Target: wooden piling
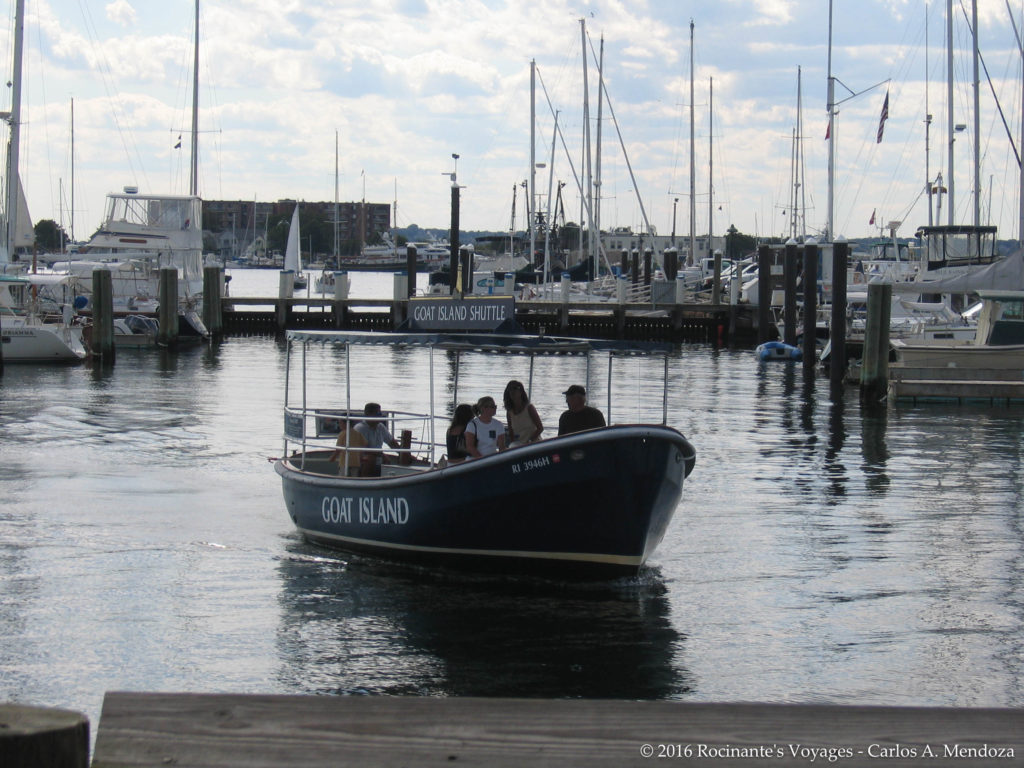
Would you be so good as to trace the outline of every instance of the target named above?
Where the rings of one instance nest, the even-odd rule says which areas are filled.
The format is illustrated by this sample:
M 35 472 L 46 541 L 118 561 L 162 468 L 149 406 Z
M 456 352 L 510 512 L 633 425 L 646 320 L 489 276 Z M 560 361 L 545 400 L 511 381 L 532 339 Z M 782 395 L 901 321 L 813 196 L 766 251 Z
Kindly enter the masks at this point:
M 51 768 L 89 768 L 89 721 L 83 714 L 69 710 L 28 706 L 16 704 L 0 704 L 0 755 L 4 768 L 37 768 L 42 765 Z
M 644 250 L 644 285 L 648 287 L 651 286 L 653 258 L 653 250 L 649 247 Z M 593 278 L 596 279 L 596 274 Z
M 294 272 L 290 270 L 284 270 L 279 273 L 279 281 L 278 300 L 276 304 L 276 323 L 279 331 L 284 331 L 287 326 L 287 322 L 289 307 L 289 300 L 293 297 L 294 291 Z
M 406 319 L 408 303 L 408 278 L 406 274 L 402 272 L 396 272 L 393 276 L 393 302 L 391 306 L 391 326 L 392 330 L 398 330 Z
M 203 322 L 210 334 L 216 338 L 223 334 L 223 317 L 221 299 L 221 291 L 223 271 L 219 266 L 205 266 L 203 274 Z
M 159 272 L 158 294 L 159 298 L 158 319 L 159 325 L 157 337 L 157 343 L 162 346 L 171 347 L 177 344 L 179 334 L 178 321 L 178 273 L 175 267 L 162 267 Z
M 861 399 L 870 402 L 877 402 L 886 396 L 888 385 L 889 330 L 891 309 L 892 285 L 887 283 L 870 283 L 868 287 L 867 316 L 861 370 Z
M 817 310 L 818 250 L 816 241 L 811 237 L 804 243 L 803 262 L 803 327 L 802 354 L 804 371 L 808 373 L 813 373 L 816 362 L 816 330 Z
M 417 275 L 417 247 L 414 245 L 407 245 L 406 261 L 407 287 L 406 297 L 408 298 L 415 295 Z
M 714 250 L 714 266 L 712 288 L 711 299 L 711 303 L 716 306 L 720 304 L 721 296 L 721 281 L 722 259 L 722 252 L 719 250 Z
M 670 247 L 665 250 L 664 255 L 664 265 L 665 277 L 667 281 L 674 281 L 678 272 L 678 249 L 674 247 Z
M 758 250 L 758 309 L 757 313 L 758 323 L 758 342 L 763 343 L 772 339 L 773 335 L 771 327 L 771 294 L 772 278 L 771 274 L 772 256 L 771 245 L 761 245 Z
M 93 323 L 91 346 L 93 355 L 97 356 L 106 364 L 112 365 L 115 361 L 115 355 L 113 325 L 113 307 L 112 274 L 108 268 L 93 269 L 92 276 L 92 286 L 93 290 L 92 301 Z
M 462 295 L 472 294 L 474 290 L 473 281 L 473 254 L 470 248 L 466 247 L 459 248 L 461 276 Z
M 795 347 L 797 339 L 796 327 L 797 321 L 797 241 L 791 237 L 785 245 L 784 260 L 784 278 L 785 282 L 783 318 L 784 322 L 783 342 Z
M 833 244 L 833 282 L 830 323 L 830 340 L 831 352 L 829 360 L 830 380 L 830 387 L 833 392 L 842 391 L 846 365 L 846 348 L 847 266 L 849 246 L 845 240 L 840 239 Z
M 349 294 L 349 277 L 347 272 L 341 271 L 337 271 L 333 273 L 334 277 L 334 295 L 332 305 L 333 323 L 335 329 L 339 330 L 347 326 L 348 322 Z

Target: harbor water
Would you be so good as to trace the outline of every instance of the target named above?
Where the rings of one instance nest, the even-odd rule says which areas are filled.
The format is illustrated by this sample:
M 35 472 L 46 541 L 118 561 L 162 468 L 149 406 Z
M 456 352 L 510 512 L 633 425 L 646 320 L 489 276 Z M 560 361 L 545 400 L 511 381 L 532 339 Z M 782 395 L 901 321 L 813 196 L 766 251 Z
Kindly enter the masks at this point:
M 7 365 L 0 385 L 0 700 L 82 710 L 96 727 L 105 690 L 373 695 L 563 697 L 955 706 L 1024 706 L 1024 409 L 975 405 L 862 407 L 855 389 L 833 403 L 826 378 L 806 379 L 799 364 L 757 364 L 751 351 L 683 345 L 670 359 L 669 423 L 684 432 L 699 454 L 667 536 L 643 573 L 634 579 L 588 585 L 450 573 L 339 555 L 306 544 L 294 532 L 270 458 L 281 453 L 285 347 L 280 339 L 251 336 L 179 351 L 121 350 L 113 368 Z M 430 403 L 426 350 L 375 348 L 354 351 L 353 403 L 373 399 L 389 408 L 416 410 Z M 573 357 L 536 360 L 531 396 L 552 435 L 568 384 L 590 381 L 591 402 L 607 411 L 608 370 Z M 661 420 L 661 364 L 626 359 L 612 373 L 611 421 Z M 527 359 L 465 357 L 458 384 L 460 401 L 500 395 L 508 378 L 530 379 Z M 310 359 L 310 387 L 345 402 L 341 358 L 327 349 Z M 234 295 L 274 295 L 278 273 L 251 272 L 231 282 Z M 391 275 L 354 276 L 353 295 L 389 294 Z M 451 368 L 435 360 L 439 404 L 454 395 Z

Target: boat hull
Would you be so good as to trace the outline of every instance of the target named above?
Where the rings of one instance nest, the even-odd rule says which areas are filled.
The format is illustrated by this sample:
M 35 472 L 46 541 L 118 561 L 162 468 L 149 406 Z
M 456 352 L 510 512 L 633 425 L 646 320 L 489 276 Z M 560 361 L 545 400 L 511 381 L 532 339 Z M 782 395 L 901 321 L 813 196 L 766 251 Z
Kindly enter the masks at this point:
M 81 329 L 77 327 L 66 327 L 26 323 L 19 318 L 4 317 L 0 324 L 2 340 L 2 352 L 4 362 L 39 362 L 43 361 L 64 362 L 81 362 L 87 354 L 82 341 Z
M 673 429 L 657 426 L 618 426 L 555 438 L 480 459 L 431 470 L 374 479 L 332 476 L 323 451 L 306 455 L 306 469 L 300 469 L 301 456 L 277 461 L 288 512 L 299 531 L 311 542 L 338 549 L 455 567 L 589 578 L 605 578 L 635 574 L 661 541 L 682 495 L 683 480 L 694 464 L 695 451 L 685 438 Z
M 1024 344 L 1006 345 L 977 345 L 966 343 L 955 345 L 923 344 L 917 345 L 893 339 L 892 345 L 896 351 L 897 359 L 906 366 L 923 368 L 930 367 L 978 369 L 1005 369 L 1024 370 Z

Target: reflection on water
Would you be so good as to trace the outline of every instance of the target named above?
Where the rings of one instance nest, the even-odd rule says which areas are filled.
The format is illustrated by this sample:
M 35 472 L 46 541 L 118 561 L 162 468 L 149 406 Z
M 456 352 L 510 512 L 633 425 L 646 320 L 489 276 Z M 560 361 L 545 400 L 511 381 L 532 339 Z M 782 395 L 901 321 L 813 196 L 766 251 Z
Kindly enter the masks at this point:
M 645 576 L 634 582 L 587 586 L 453 576 L 334 556 L 298 541 L 284 508 L 279 481 L 267 459 L 280 453 L 284 357 L 279 340 L 233 338 L 179 352 L 120 351 L 114 367 L 6 367 L 0 387 L 0 699 L 80 708 L 96 723 L 104 691 L 112 689 L 457 695 L 656 698 L 994 706 L 1024 706 L 1024 409 L 965 406 L 866 408 L 852 389 L 837 397 L 799 366 L 758 366 L 749 351 L 685 346 L 670 360 L 670 420 L 698 449 L 698 460 L 672 523 Z M 372 349 L 352 354 L 359 373 L 351 397 L 416 410 L 429 402 L 424 351 Z M 651 377 L 640 360 L 616 364 L 616 419 L 661 413 L 660 364 Z M 564 406 L 563 389 L 589 375 L 583 360 L 537 359 L 531 397 L 550 429 Z M 465 356 L 458 387 L 460 401 L 500 395 L 508 378 L 529 379 L 524 359 Z M 342 354 L 328 350 L 310 367 L 310 386 L 342 399 Z M 435 403 L 443 411 L 455 387 L 450 357 L 437 357 Z M 607 370 L 595 365 L 588 381 L 601 408 Z
M 367 558 L 340 559 L 295 540 L 280 563 L 282 619 L 278 639 L 284 684 L 290 689 L 319 693 L 342 693 L 533 697 L 670 698 L 684 694 L 689 688 L 688 674 L 676 665 L 684 638 L 670 623 L 664 581 L 652 570 L 633 580 L 587 585 L 465 575 L 396 565 Z

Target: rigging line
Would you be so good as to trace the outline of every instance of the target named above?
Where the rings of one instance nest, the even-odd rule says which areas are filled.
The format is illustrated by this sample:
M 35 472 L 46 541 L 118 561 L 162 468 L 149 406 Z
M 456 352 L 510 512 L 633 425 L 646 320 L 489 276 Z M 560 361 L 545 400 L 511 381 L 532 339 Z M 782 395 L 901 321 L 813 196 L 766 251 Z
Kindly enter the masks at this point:
M 83 7 L 82 0 L 79 0 L 79 6 L 90 44 L 95 52 L 102 84 L 108 100 L 119 109 L 123 109 L 119 96 L 111 96 L 111 84 L 107 77 L 112 77 L 112 70 L 102 50 L 99 50 L 96 28 L 87 7 Z M 148 186 L 148 180 L 137 145 L 133 151 L 138 156 L 139 170 L 137 171 L 132 159 L 132 150 L 126 137 L 126 133 L 119 118 L 117 109 L 112 109 L 110 113 L 124 148 L 132 177 L 137 183 L 139 172 Z
M 616 132 L 633 186 L 637 199 L 647 230 L 647 235 L 653 235 L 653 231 L 650 224 L 638 187 L 635 176 L 614 110 L 612 104 L 603 73 L 599 80 L 599 86 L 602 90 L 604 94 L 612 121 L 616 128 Z M 588 42 L 590 45 L 592 57 L 596 55 L 592 41 L 588 33 Z
M 1021 165 L 1021 159 L 1012 134 L 990 76 L 984 57 L 979 48 L 978 55 L 994 100 L 1003 125 L 1015 156 L 1018 167 Z M 960 5 L 961 9 L 965 16 L 965 20 L 969 30 L 973 33 L 971 29 L 969 18 L 961 0 Z
M 580 194 L 587 218 L 588 223 L 593 227 L 593 214 L 585 193 L 584 193 L 582 180 L 577 173 L 560 125 L 556 121 L 555 125 L 564 150 Z M 553 115 L 557 114 L 551 101 L 538 67 L 536 73 L 549 108 Z M 599 255 L 603 258 L 610 273 L 611 269 L 602 241 L 598 237 L 597 242 Z M 583 232 L 583 222 L 580 222 L 580 231 Z

